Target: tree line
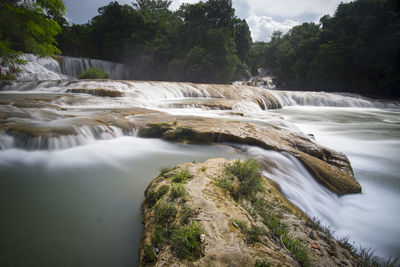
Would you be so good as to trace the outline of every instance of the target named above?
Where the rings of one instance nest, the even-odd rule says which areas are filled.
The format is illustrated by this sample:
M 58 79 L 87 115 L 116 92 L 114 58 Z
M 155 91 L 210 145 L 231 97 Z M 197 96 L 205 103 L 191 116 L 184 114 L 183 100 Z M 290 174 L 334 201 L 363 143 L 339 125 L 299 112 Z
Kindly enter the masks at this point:
M 193 4 L 184 4 L 175 12 L 169 10 L 170 1 L 164 0 L 137 0 L 131 5 L 121 5 L 116 1 L 98 9 L 99 14 L 84 25 L 63 25 L 62 34 L 58 36 L 59 47 L 65 55 L 103 59 L 128 63 L 131 67 L 134 79 L 185 81 L 199 82 L 228 83 L 245 74 L 248 69 L 249 53 L 252 42 L 249 28 L 246 21 L 236 17 L 231 0 L 210 0 Z
M 306 23 L 293 27 L 288 33 L 274 32 L 269 42 L 252 42 L 250 31 L 246 21 L 236 17 L 231 0 L 210 0 L 193 4 L 184 4 L 176 11 L 169 10 L 170 0 L 136 0 L 130 5 L 122 5 L 117 2 L 113 2 L 98 9 L 98 15 L 83 25 L 68 24 L 64 17 L 65 7 L 62 0 L 1 0 L 0 5 L 0 54 L 2 62 L 16 60 L 20 52 L 31 52 L 43 56 L 52 56 L 58 53 L 63 55 L 92 58 L 123 62 L 130 66 L 133 74 L 132 79 L 153 80 L 186 81 L 209 83 L 227 83 L 256 74 L 259 67 L 267 69 L 278 87 L 287 90 L 313 90 L 350 92 L 391 97 L 398 97 L 400 84 L 400 2 L 396 0 L 358 0 L 348 3 L 341 3 L 333 16 L 326 15 L 321 18 L 319 23 Z
M 303 90 L 313 90 L 361 93 L 359 94 L 388 97 L 400 97 L 400 0 L 359 0 L 348 3 L 341 3 L 333 16 L 326 15 L 321 18 L 319 24 L 307 23 L 293 27 L 288 33 L 274 32 L 269 43 L 257 42 L 252 45 L 251 54 L 253 61 L 253 66 L 267 68 L 270 72 L 276 85 L 282 89 Z

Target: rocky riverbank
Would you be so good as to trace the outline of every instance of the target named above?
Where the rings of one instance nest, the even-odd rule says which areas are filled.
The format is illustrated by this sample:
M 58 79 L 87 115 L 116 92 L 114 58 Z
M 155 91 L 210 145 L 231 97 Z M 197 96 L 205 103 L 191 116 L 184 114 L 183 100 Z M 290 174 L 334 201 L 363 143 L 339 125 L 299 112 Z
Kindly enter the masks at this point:
M 256 162 L 252 160 L 228 162 L 224 159 L 211 159 L 202 163 L 189 163 L 170 169 L 164 169 L 161 174 L 152 181 L 145 192 L 146 199 L 142 207 L 144 229 L 139 250 L 140 266 L 311 266 L 356 266 L 355 258 L 317 224 L 311 221 L 298 209 L 286 200 L 277 189 L 276 184 L 266 177 L 261 176 Z

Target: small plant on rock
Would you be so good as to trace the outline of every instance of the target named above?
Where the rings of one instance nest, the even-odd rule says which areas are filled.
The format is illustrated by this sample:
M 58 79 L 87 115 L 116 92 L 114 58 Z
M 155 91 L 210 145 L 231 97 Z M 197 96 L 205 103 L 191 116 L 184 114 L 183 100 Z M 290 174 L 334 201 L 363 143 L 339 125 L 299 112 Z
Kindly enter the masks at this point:
M 188 179 L 192 177 L 192 176 L 189 172 L 188 170 L 183 170 L 179 172 L 179 173 L 172 177 L 172 182 L 177 183 L 185 183 Z
M 183 188 L 183 184 L 173 184 L 170 193 L 169 197 L 172 199 L 175 199 L 180 198 L 184 196 L 186 192 L 184 186 Z
M 177 213 L 177 209 L 174 205 L 163 201 L 159 201 L 156 205 L 154 210 L 155 218 L 156 222 L 161 225 L 166 225 L 170 219 L 170 218 L 174 217 Z
M 191 223 L 185 226 L 180 227 L 175 230 L 172 234 L 172 245 L 173 249 L 178 257 L 183 258 L 195 259 L 201 257 L 201 241 L 200 237 L 203 232 L 199 227 L 195 221 L 191 221 Z
M 262 190 L 261 182 L 262 182 L 260 166 L 255 159 L 248 159 L 244 161 L 239 160 L 235 161 L 232 165 L 226 167 L 227 173 L 235 176 L 239 179 L 240 183 L 238 192 L 240 197 L 249 199 L 253 199 L 258 191 Z
M 147 197 L 150 207 L 151 207 L 162 197 L 168 192 L 169 188 L 169 186 L 167 185 L 162 185 L 157 191 L 153 191 L 149 193 Z

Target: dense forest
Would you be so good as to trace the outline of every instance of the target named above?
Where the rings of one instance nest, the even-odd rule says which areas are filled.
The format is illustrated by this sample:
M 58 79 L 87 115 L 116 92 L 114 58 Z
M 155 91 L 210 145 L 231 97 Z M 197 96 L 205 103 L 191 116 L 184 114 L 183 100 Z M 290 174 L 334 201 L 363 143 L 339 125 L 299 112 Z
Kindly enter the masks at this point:
M 124 62 L 130 65 L 134 74 L 134 79 L 166 80 L 202 82 L 228 83 L 246 71 L 249 58 L 249 52 L 252 42 L 249 28 L 245 20 L 241 20 L 235 16 L 231 0 L 211 0 L 194 4 L 184 4 L 175 13 L 169 10 L 170 1 L 164 0 L 138 0 L 132 5 L 121 5 L 117 2 L 112 2 L 106 6 L 99 8 L 99 14 L 86 24 L 69 26 L 63 25 L 63 32 L 58 38 L 59 47 L 64 55 L 79 56 Z
M 358 0 L 348 3 L 341 3 L 333 16 L 326 15 L 321 18 L 319 23 L 304 23 L 291 29 L 288 33 L 274 32 L 269 42 L 252 42 L 250 31 L 246 21 L 236 17 L 231 0 L 210 0 L 193 4 L 183 4 L 176 12 L 169 9 L 171 2 L 167 0 L 137 0 L 131 5 L 124 5 L 114 2 L 98 9 L 98 15 L 85 24 L 79 25 L 75 24 L 69 25 L 63 16 L 65 9 L 62 0 L 43 0 L 31 1 L 5 0 L 0 3 L 0 56 L 4 59 L 10 58 L 18 51 L 31 52 L 44 56 L 59 53 L 70 56 L 95 58 L 127 63 L 132 69 L 133 79 L 187 81 L 209 83 L 228 83 L 238 79 L 245 79 L 257 73 L 258 67 L 267 69 L 278 87 L 287 90 L 315 90 L 349 92 L 390 97 L 400 97 L 400 0 Z
M 269 43 L 254 43 L 251 50 L 251 57 L 255 66 L 267 68 L 271 73 L 277 86 L 285 89 L 306 90 L 317 90 L 343 92 L 351 92 L 369 95 L 376 95 L 390 97 L 400 97 L 400 0 L 359 0 L 345 4 L 340 4 L 332 17 L 326 15 L 321 18 L 319 24 L 307 23 L 293 27 L 286 35 L 275 31 Z

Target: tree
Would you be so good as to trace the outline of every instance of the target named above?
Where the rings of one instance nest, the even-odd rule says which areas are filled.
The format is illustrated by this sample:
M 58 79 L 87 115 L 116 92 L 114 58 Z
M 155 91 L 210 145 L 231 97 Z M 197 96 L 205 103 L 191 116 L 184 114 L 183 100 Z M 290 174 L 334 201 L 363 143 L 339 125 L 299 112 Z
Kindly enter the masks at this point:
M 287 34 L 274 36 L 264 47 L 254 45 L 251 52 L 252 58 L 265 54 L 264 66 L 273 71 L 273 78 L 277 85 L 285 89 L 339 91 L 348 91 L 368 95 L 400 97 L 400 5 L 398 0 L 357 0 L 349 3 L 341 3 L 333 16 L 325 15 L 320 20 L 320 24 L 306 23 L 293 27 Z M 257 66 L 264 63 L 253 59 Z
M 61 30 L 61 26 L 55 21 L 64 16 L 65 8 L 63 0 L 39 0 L 33 1 L 11 0 L 2 0 L 0 3 L 0 52 L 3 62 L 14 62 L 18 61 L 18 55 L 23 52 L 30 52 L 40 56 L 53 56 L 61 51 L 56 46 L 56 41 L 55 37 Z

